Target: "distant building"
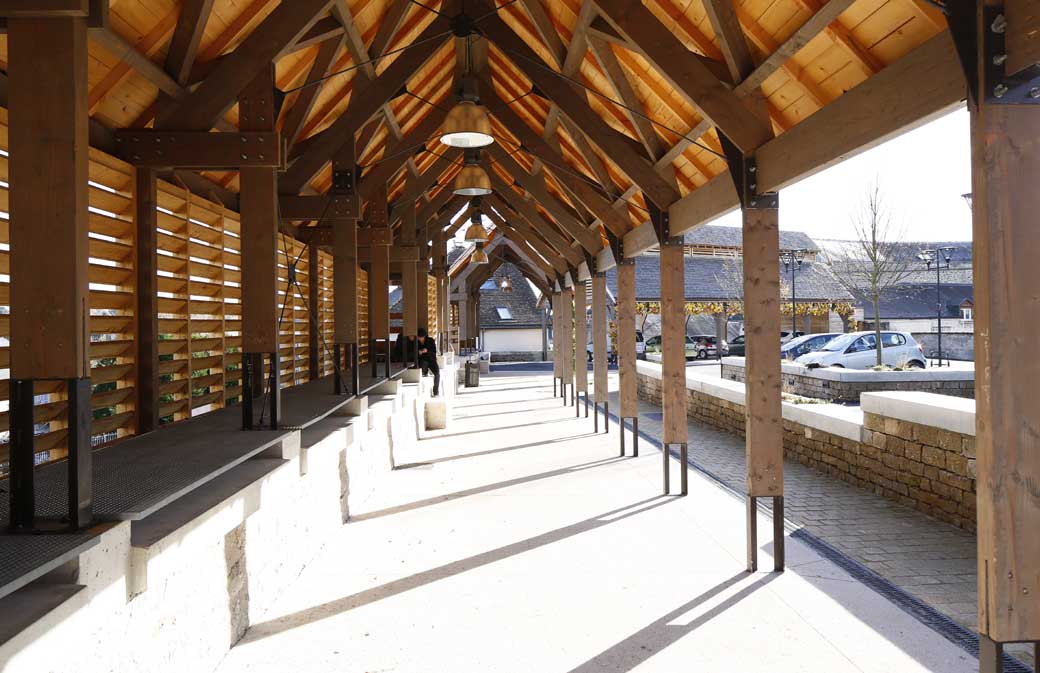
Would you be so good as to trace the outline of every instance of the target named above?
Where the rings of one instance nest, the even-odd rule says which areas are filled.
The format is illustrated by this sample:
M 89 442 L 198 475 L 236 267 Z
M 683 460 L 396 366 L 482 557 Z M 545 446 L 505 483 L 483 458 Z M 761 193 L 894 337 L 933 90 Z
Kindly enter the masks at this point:
M 492 361 L 536 361 L 542 359 L 543 334 L 543 319 L 538 297 L 520 270 L 511 263 L 505 262 L 480 288 L 479 312 L 481 345 L 484 352 L 490 352 Z M 502 281 L 509 279 L 512 290 L 508 292 L 502 290 Z
M 709 225 L 689 231 L 684 237 L 685 253 L 685 300 L 692 310 L 705 312 L 689 316 L 687 334 L 716 334 L 717 322 L 725 311 L 728 318 L 727 337 L 740 333 L 743 320 L 739 310 L 743 296 L 742 265 L 742 232 L 739 228 Z M 795 299 L 799 308 L 798 331 L 843 331 L 842 318 L 835 309 L 851 304 L 852 296 L 833 276 L 828 266 L 816 260 L 821 247 L 804 232 L 782 231 L 780 235 L 780 250 L 805 250 L 801 267 L 794 270 Z M 636 302 L 653 307 L 660 300 L 660 273 L 659 256 L 655 251 L 635 257 Z M 791 330 L 791 274 L 778 258 L 785 314 L 782 320 L 782 329 Z M 639 320 L 645 336 L 657 335 L 660 330 L 659 316 L 652 314 L 640 314 Z M 611 297 L 617 297 L 616 269 L 607 270 L 607 282 Z M 802 311 L 812 311 L 811 315 L 803 315 Z

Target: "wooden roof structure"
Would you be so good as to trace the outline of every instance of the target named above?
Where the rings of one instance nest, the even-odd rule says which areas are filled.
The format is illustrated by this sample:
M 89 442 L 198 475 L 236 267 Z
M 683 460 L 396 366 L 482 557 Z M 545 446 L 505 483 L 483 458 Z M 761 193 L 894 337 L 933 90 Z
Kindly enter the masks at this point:
M 361 198 L 369 203 L 384 180 L 392 204 L 418 199 L 419 216 L 442 224 L 462 206 L 448 187 L 461 166 L 460 154 L 437 143 L 437 131 L 451 104 L 469 39 L 474 69 L 482 79 L 481 96 L 492 116 L 497 142 L 484 153 L 497 192 L 486 210 L 515 225 L 513 234 L 551 266 L 550 252 L 572 269 L 596 254 L 605 268 L 610 237 L 623 238 L 626 257 L 655 244 L 649 212 L 670 210 L 681 232 L 738 205 L 719 136 L 720 129 L 746 154 L 756 150 L 771 190 L 960 102 L 965 88 L 942 12 L 926 0 L 648 0 L 643 4 L 618 0 L 338 0 L 111 0 L 108 26 L 91 29 L 88 100 L 94 146 L 112 148 L 112 131 L 150 128 L 167 121 L 169 128 L 236 129 L 240 118 L 236 96 L 264 62 L 274 59 L 276 87 L 284 93 L 277 126 L 290 152 L 278 186 L 282 196 L 324 194 L 331 187 L 331 159 L 348 138 L 355 140 Z M 235 205 L 239 171 L 202 171 L 199 177 L 180 169 L 177 176 L 195 192 Z M 451 19 L 464 10 L 476 21 L 470 38 L 455 37 Z M 300 228 L 328 226 L 313 220 L 294 222 Z M 6 59 L 6 40 L 0 40 L 0 59 Z

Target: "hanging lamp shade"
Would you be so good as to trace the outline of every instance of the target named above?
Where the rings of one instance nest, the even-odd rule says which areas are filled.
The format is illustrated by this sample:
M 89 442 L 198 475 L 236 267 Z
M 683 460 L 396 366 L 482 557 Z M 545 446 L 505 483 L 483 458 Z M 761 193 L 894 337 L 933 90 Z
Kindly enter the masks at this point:
M 513 286 L 510 278 L 507 276 L 503 278 L 500 284 L 500 290 L 505 293 L 509 293 L 513 292 Z
M 471 264 L 489 264 L 489 259 L 481 244 L 478 244 L 475 250 L 472 254 L 470 260 Z
M 455 180 L 453 188 L 454 194 L 464 196 L 484 196 L 492 193 L 490 179 L 484 168 L 479 165 L 466 165 L 461 170 Z
M 470 100 L 463 100 L 456 104 L 449 112 L 443 126 L 443 131 L 439 141 L 446 145 L 463 149 L 484 147 L 493 143 L 491 123 L 485 108 Z
M 464 241 L 467 243 L 482 244 L 488 240 L 488 235 L 482 224 L 480 213 L 474 213 L 471 219 L 471 223 L 464 233 Z

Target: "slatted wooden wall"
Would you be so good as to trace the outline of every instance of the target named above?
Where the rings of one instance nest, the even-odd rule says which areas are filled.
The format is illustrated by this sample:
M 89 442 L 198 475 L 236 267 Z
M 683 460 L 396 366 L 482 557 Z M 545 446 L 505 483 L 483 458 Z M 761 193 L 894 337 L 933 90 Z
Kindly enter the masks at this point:
M 318 293 L 318 314 L 315 318 L 320 328 L 318 363 L 319 374 L 323 376 L 333 373 L 333 360 L 331 351 L 334 337 L 333 267 L 333 257 L 324 251 L 318 251 L 319 269 L 314 272 L 316 280 L 314 287 Z
M 368 272 L 358 266 L 358 301 L 357 306 L 359 363 L 367 363 L 369 351 L 369 323 L 368 319 L 369 307 L 369 293 Z
M 309 381 L 309 318 L 307 310 L 307 302 L 310 283 L 309 257 L 303 243 L 280 234 L 278 256 L 279 278 L 279 290 L 280 376 L 281 386 L 286 387 L 300 384 Z M 287 284 L 289 264 L 295 265 L 295 282 Z
M 428 322 L 428 334 L 433 335 L 439 333 L 437 303 L 437 279 L 433 276 L 425 273 L 420 275 L 420 281 L 426 283 Z
M 158 188 L 157 247 L 158 251 L 160 419 L 162 423 L 171 423 L 219 408 L 238 400 L 241 392 L 241 289 L 239 223 L 236 215 L 177 186 L 160 182 Z

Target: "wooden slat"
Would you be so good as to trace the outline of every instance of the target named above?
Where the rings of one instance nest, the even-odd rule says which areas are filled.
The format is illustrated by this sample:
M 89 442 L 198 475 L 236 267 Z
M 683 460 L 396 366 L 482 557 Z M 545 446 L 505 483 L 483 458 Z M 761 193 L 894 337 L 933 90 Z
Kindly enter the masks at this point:
M 184 0 L 173 37 L 168 50 L 165 65 L 166 72 L 181 85 L 187 84 L 215 0 Z

